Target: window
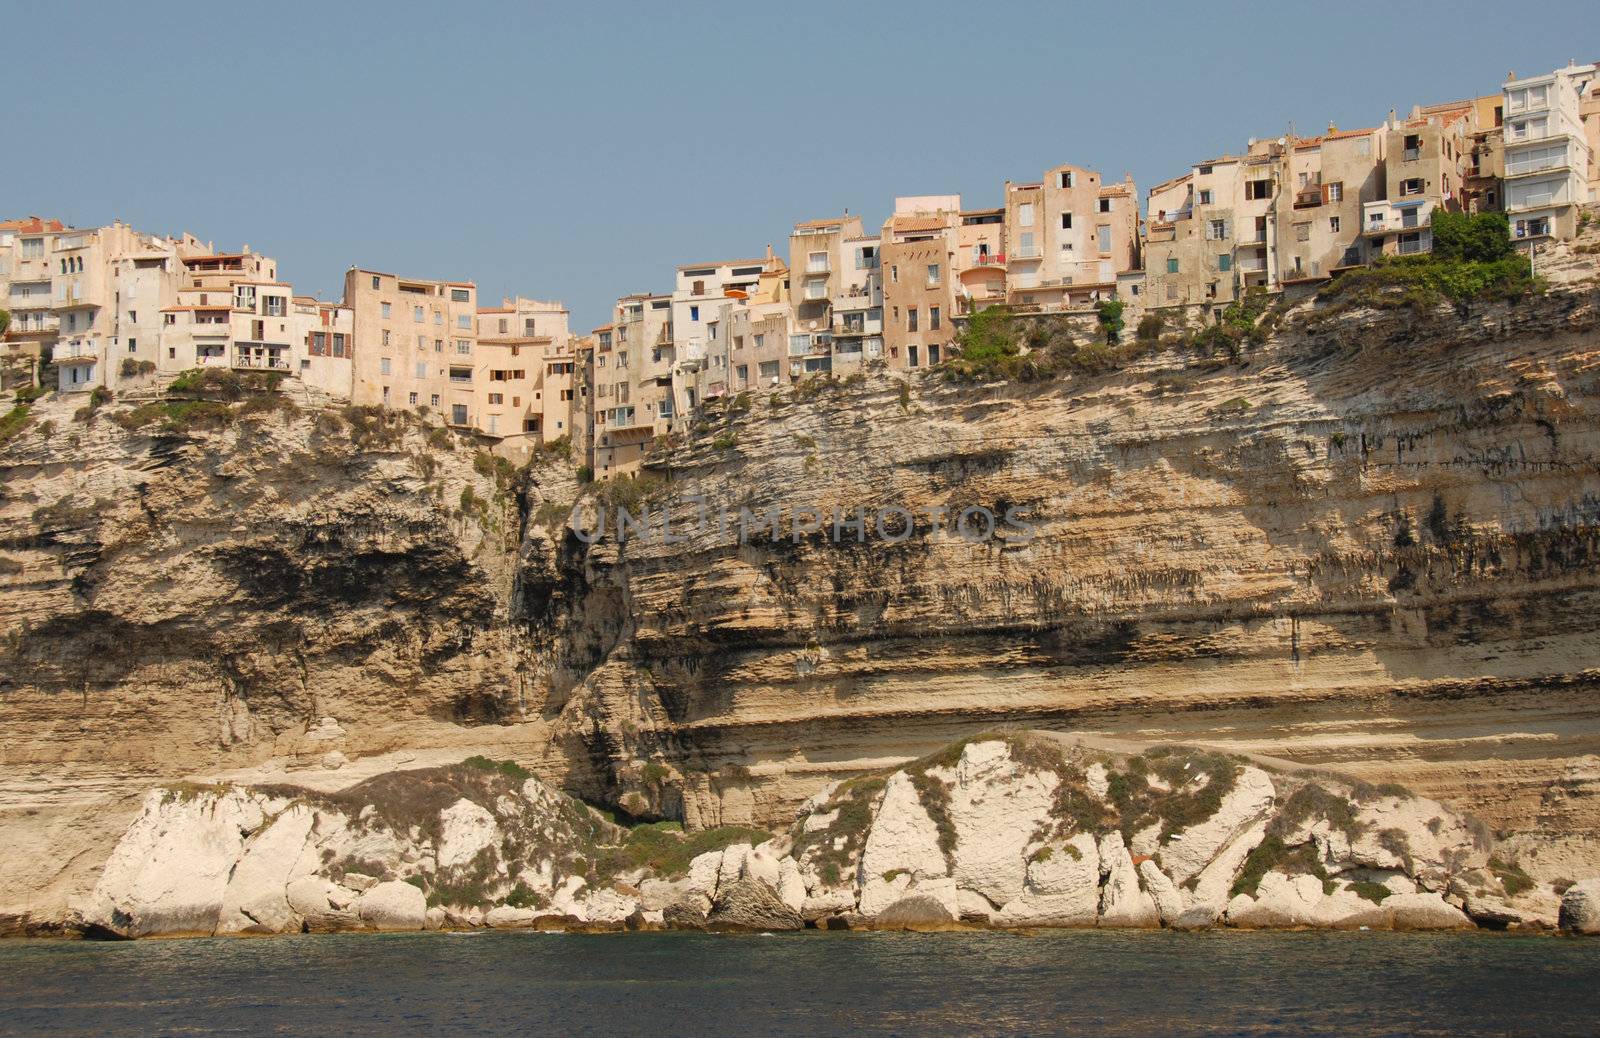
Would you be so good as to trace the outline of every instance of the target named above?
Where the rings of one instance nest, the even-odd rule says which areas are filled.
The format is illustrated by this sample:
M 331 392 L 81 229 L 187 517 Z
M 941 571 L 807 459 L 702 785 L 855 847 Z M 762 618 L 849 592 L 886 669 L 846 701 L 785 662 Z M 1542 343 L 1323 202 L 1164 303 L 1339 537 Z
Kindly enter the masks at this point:
M 451 409 L 451 423 L 457 425 L 465 425 L 468 421 L 468 412 L 467 405 L 463 404 L 452 404 Z
M 1176 257 L 1169 257 L 1167 260 L 1167 273 L 1171 274 L 1175 274 L 1179 273 L 1179 259 Z
M 754 343 L 754 348 L 759 349 L 763 348 L 765 338 L 764 333 L 758 333 L 754 335 L 753 345 Z
M 808 253 L 807 271 L 811 273 L 825 273 L 829 271 L 828 256 L 824 250 L 819 252 L 812 252 Z
M 1110 198 L 1102 198 L 1097 201 L 1099 206 L 1098 211 L 1101 213 L 1108 213 L 1112 212 L 1112 204 L 1113 200 Z
M 470 356 L 472 352 L 472 344 L 470 340 L 466 339 L 455 339 L 456 353 L 459 355 Z
M 430 399 L 431 407 L 438 408 L 440 404 L 440 396 L 437 394 L 431 394 Z
M 1112 250 L 1112 229 L 1110 225 L 1098 225 L 1097 232 L 1098 251 L 1102 253 L 1110 253 Z
M 1024 227 L 1031 227 L 1034 223 L 1033 203 L 1022 203 L 1018 209 L 1018 225 Z
M 128 338 L 128 344 L 129 352 L 137 352 L 137 342 L 135 338 Z
M 917 308 L 913 307 L 907 309 L 907 332 L 915 332 L 919 330 L 919 312 Z
M 391 318 L 391 304 L 388 302 L 381 302 L 381 317 L 386 320 Z
M 462 288 L 453 288 L 451 291 L 451 299 L 455 302 L 465 303 L 470 301 L 470 291 Z
M 938 330 L 941 326 L 941 308 L 938 306 L 931 306 L 929 310 L 929 330 Z
M 424 361 L 415 362 L 414 369 L 414 378 L 421 380 L 427 378 L 427 363 Z
M 1207 238 L 1211 240 L 1224 240 L 1227 236 L 1226 230 L 1227 225 L 1225 220 L 1218 219 L 1208 220 L 1207 233 Z
M 433 344 L 434 352 L 438 353 L 442 353 L 444 343 L 442 339 L 435 339 Z
M 21 259 L 33 259 L 42 258 L 44 254 L 44 240 L 40 238 L 24 238 L 21 242 Z
M 1329 229 L 1331 233 L 1338 233 L 1341 228 L 1341 224 L 1340 217 L 1334 216 L 1329 218 Z
M 1067 230 L 1072 228 L 1072 214 L 1068 212 L 1061 213 L 1060 224 L 1062 230 Z
M 1204 189 L 1199 192 L 1199 204 L 1204 205 L 1210 205 L 1213 201 L 1213 192 L 1209 189 Z
M 444 316 L 442 312 L 437 309 L 433 311 L 433 323 L 437 326 L 442 326 L 444 323 Z
M 941 272 L 939 264 L 929 264 L 927 267 L 927 287 L 936 287 L 940 285 L 941 279 Z
M 1325 187 L 1325 193 L 1328 202 L 1338 202 L 1342 201 L 1342 182 L 1330 182 Z
M 343 333 L 334 333 L 332 336 L 333 350 L 333 356 L 338 357 L 342 357 L 346 355 L 346 335 Z
M 1424 191 L 1424 182 L 1422 178 L 1409 178 L 1401 181 L 1399 187 L 1399 194 L 1402 196 L 1421 195 Z
M 1309 242 L 1311 225 L 1308 221 L 1294 224 L 1295 240 L 1298 242 Z
M 493 406 L 498 406 L 503 405 L 503 394 L 497 393 L 490 393 L 488 396 L 488 403 Z
M 689 307 L 690 313 L 690 320 L 693 322 L 699 322 L 699 308 L 696 304 Z
M 415 407 L 418 403 L 419 398 L 417 392 L 408 392 L 408 404 Z
M 821 300 L 826 298 L 827 283 L 824 279 L 810 278 L 805 281 L 804 298 L 809 301 Z
M 137 323 L 137 312 L 130 309 L 128 317 L 129 321 L 133 323 Z
M 472 380 L 472 369 L 468 367 L 463 367 L 451 366 L 449 369 L 449 380 L 454 383 L 470 383 Z
M 759 377 L 764 380 L 769 379 L 776 379 L 779 375 L 779 362 L 775 361 L 766 361 L 759 364 Z
M 1075 185 L 1072 171 L 1062 171 L 1059 175 L 1059 186 L 1063 189 L 1070 189 Z
M 371 287 L 374 291 L 380 289 L 380 277 L 374 274 L 371 278 Z M 388 304 L 384 304 L 386 309 Z
M 897 265 L 891 265 L 890 271 L 891 275 L 891 283 L 898 283 L 898 270 Z
M 915 343 L 907 346 L 908 354 L 908 366 L 914 368 L 919 366 L 919 358 L 918 360 L 919 347 Z
M 463 330 L 470 330 L 472 326 L 471 321 L 471 316 L 467 314 L 460 314 L 457 318 L 457 328 Z
M 424 308 L 421 306 L 415 306 L 413 309 L 413 315 L 414 323 L 424 323 Z
M 1267 199 L 1272 197 L 1272 182 L 1268 179 L 1260 179 L 1246 182 L 1246 200 L 1252 200 Z
M 384 376 L 390 375 L 391 371 L 391 359 L 387 357 L 380 358 L 380 374 Z

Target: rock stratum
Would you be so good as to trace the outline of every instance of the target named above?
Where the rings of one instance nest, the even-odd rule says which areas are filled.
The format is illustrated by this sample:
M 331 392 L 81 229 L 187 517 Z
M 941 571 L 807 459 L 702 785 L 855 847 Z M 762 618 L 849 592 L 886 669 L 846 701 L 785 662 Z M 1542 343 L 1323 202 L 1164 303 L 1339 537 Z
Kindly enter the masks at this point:
M 1482 820 L 1498 837 L 1496 853 L 1546 891 L 1600 874 L 1600 627 L 1593 620 L 1600 578 L 1600 301 L 1592 252 L 1568 250 L 1547 266 L 1549 292 L 1517 301 L 1362 308 L 1311 299 L 1274 308 L 1271 332 L 1233 360 L 1156 347 L 1113 370 L 1033 383 L 954 385 L 937 378 L 823 381 L 721 403 L 686 443 L 663 446 L 632 490 L 582 488 L 555 458 L 512 474 L 475 444 L 406 415 L 236 401 L 204 422 L 135 419 L 157 403 L 130 397 L 84 415 L 81 400 L 44 400 L 0 448 L 0 912 L 35 928 L 86 917 L 114 850 L 155 793 L 176 784 L 333 797 L 390 773 L 449 766 L 473 755 L 515 761 L 546 784 L 635 821 L 680 820 L 691 833 L 738 825 L 774 831 L 834 783 L 895 768 L 998 725 L 1066 733 L 1099 752 L 1130 756 L 1175 743 L 1376 788 L 1394 785 Z M 692 529 L 696 514 L 804 506 L 910 510 L 909 535 L 739 537 L 737 527 Z M 582 539 L 563 524 L 570 513 L 591 529 L 607 498 L 649 502 L 682 536 Z M 971 505 L 1026 515 L 1034 535 L 962 540 L 947 517 Z M 1312 914 L 1329 912 L 1303 876 L 1289 878 Z M 930 871 L 915 896 L 948 908 Z M 751 889 L 735 915 L 776 911 Z M 1291 912 L 1269 881 L 1260 912 Z M 1096 837 L 1095 860 L 1120 859 Z

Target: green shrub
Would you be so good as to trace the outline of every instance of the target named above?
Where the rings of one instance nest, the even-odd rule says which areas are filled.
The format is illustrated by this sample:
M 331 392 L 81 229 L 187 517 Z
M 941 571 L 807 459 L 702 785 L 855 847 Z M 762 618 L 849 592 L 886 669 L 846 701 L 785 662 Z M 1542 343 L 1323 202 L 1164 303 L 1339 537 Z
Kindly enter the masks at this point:
M 18 403 L 8 412 L 0 417 L 0 444 L 6 443 L 18 436 L 26 425 L 30 414 L 30 407 L 25 404 Z
M 44 394 L 45 390 L 41 386 L 32 385 L 17 388 L 15 392 L 15 401 L 19 404 L 31 404 Z
M 575 473 L 577 481 L 581 484 L 585 484 L 592 483 L 594 479 L 594 472 L 591 466 L 586 464 L 578 466 Z
M 151 374 L 157 369 L 154 362 L 146 360 L 141 360 L 131 357 L 125 357 L 122 361 L 120 367 L 120 373 L 123 378 L 132 378 Z
M 738 443 L 736 434 L 731 431 L 727 431 L 720 434 L 713 440 L 712 445 L 714 449 L 721 450 L 729 450 L 734 448 Z
M 1125 323 L 1123 315 L 1126 304 L 1118 300 L 1108 300 L 1100 303 L 1097 309 L 1097 316 L 1105 338 L 1106 345 L 1114 346 L 1119 343 Z
M 1513 254 L 1489 261 L 1442 259 L 1428 254 L 1382 257 L 1371 267 L 1346 272 L 1318 291 L 1319 298 L 1382 309 L 1431 307 L 1446 299 L 1457 302 L 1506 300 L 1519 298 L 1543 290 L 1543 283 L 1533 275 L 1527 256 Z
M 1471 214 L 1435 208 L 1430 218 L 1433 258 L 1440 261 L 1475 262 L 1493 263 L 1514 254 L 1514 247 L 1510 235 L 1509 218 L 1504 212 L 1483 212 Z
M 1141 318 L 1136 328 L 1136 339 L 1141 342 L 1148 343 L 1157 342 L 1165 326 L 1165 317 L 1158 313 L 1149 313 Z
M 461 761 L 463 766 L 475 770 L 496 773 L 520 783 L 532 777 L 533 773 L 513 761 L 495 760 L 478 754 Z
M 1489 869 L 1501 882 L 1507 896 L 1515 897 L 1535 887 L 1537 882 L 1519 866 L 1513 863 L 1507 863 L 1496 857 L 1490 857 L 1488 864 Z
M 1354 881 L 1349 884 L 1350 890 L 1358 896 L 1375 904 L 1379 904 L 1393 893 L 1388 888 L 1379 883 L 1367 881 Z

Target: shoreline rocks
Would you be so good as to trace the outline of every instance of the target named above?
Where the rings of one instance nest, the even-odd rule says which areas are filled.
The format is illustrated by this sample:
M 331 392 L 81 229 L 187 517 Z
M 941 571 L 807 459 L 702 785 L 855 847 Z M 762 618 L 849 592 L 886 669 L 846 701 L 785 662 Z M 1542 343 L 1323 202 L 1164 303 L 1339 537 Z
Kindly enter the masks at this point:
M 979 737 L 893 771 L 836 784 L 803 805 L 790 831 L 764 840 L 753 830 L 730 830 L 728 845 L 673 859 L 692 837 L 667 827 L 620 828 L 519 770 L 489 762 L 383 775 L 336 795 L 235 787 L 153 791 L 115 849 L 75 929 L 102 936 L 471 929 L 787 931 L 804 929 L 1132 928 L 1555 929 L 1576 933 L 1600 933 L 1600 879 L 1574 883 L 1562 898 L 1496 858 L 1484 827 L 1438 803 L 1395 788 L 1373 789 L 1331 776 L 1288 774 L 1203 750 L 1163 746 L 1135 756 L 1086 751 L 1046 732 Z

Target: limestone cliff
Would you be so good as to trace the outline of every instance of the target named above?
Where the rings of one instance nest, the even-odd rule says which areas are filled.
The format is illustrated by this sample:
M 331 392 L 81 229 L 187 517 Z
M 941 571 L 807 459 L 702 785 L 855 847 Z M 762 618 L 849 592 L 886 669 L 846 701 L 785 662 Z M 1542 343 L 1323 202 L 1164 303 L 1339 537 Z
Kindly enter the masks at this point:
M 450 763 L 475 752 L 510 759 L 592 801 L 689 825 L 779 824 L 828 783 L 912 759 L 999 722 L 1072 732 L 1124 751 L 1167 740 L 1333 768 L 1374 784 L 1393 781 L 1484 818 L 1537 877 L 1574 879 L 1600 871 L 1600 708 L 1596 708 L 1600 513 L 1600 321 L 1592 255 L 1571 254 L 1548 294 L 1516 302 L 1352 310 L 1312 300 L 1277 308 L 1273 333 L 1231 361 L 1171 344 L 1109 372 L 1030 383 L 954 385 L 935 375 L 807 385 L 725 402 L 687 442 L 658 450 L 649 477 L 629 488 L 582 489 L 554 462 L 514 476 L 475 445 L 410 417 L 232 401 L 206 411 L 132 398 L 94 409 L 79 400 L 42 400 L 0 448 L 0 910 L 54 916 L 86 894 L 149 787 L 180 780 L 295 784 L 331 793 L 390 770 Z M 562 526 L 569 510 L 591 525 L 606 497 L 647 500 L 683 531 L 700 509 L 905 507 L 916 515 L 909 533 L 740 537 L 736 524 L 673 538 L 605 535 L 591 545 Z M 927 511 L 977 506 L 1026 514 L 1034 536 L 962 540 Z

